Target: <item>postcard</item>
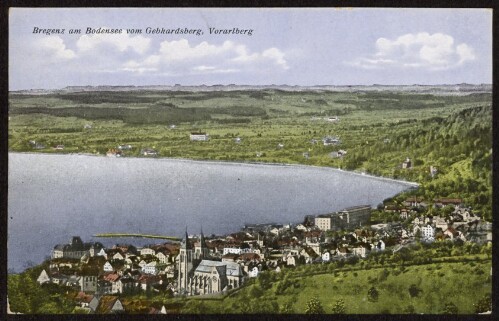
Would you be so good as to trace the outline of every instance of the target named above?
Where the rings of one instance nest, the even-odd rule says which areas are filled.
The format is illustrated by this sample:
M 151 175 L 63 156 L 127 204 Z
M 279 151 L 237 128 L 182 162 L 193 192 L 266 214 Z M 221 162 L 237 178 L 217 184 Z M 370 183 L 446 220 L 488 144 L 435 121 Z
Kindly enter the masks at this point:
M 11 8 L 9 14 L 8 215 L 8 314 L 26 314 L 490 314 L 492 309 L 492 9 L 380 8 Z

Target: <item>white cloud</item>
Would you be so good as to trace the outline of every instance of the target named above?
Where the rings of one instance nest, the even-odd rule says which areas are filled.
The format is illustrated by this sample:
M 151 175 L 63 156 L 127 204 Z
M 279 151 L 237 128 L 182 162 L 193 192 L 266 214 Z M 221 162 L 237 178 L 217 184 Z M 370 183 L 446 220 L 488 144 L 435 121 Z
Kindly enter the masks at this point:
M 368 69 L 390 67 L 413 68 L 417 67 L 432 70 L 448 69 L 458 66 L 475 59 L 474 49 L 466 44 L 462 43 L 456 46 L 452 36 L 440 33 L 431 34 L 424 32 L 415 34 L 406 34 L 399 37 L 394 40 L 383 38 L 379 38 L 375 43 L 377 51 L 372 55 L 365 57 L 361 57 L 349 63 L 356 66 Z
M 36 44 L 47 54 L 55 59 L 68 60 L 75 58 L 76 56 L 75 52 L 71 50 L 66 48 L 63 39 L 58 36 L 48 36 L 38 40 Z
M 277 48 L 271 48 L 258 52 L 250 52 L 246 45 L 240 44 L 230 41 L 226 41 L 219 45 L 209 43 L 204 41 L 196 45 L 191 44 L 185 39 L 173 41 L 165 41 L 161 42 L 159 51 L 141 60 L 136 59 L 128 61 L 122 65 L 129 70 L 140 72 L 141 70 L 162 71 L 176 71 L 180 73 L 231 73 L 265 66 L 265 68 L 276 68 L 285 70 L 289 68 L 285 59 L 285 54 Z
M 118 51 L 123 52 L 129 49 L 133 50 L 137 53 L 142 54 L 146 53 L 150 46 L 151 40 L 150 38 L 143 37 L 142 35 L 134 36 L 130 36 L 125 33 L 121 34 L 102 34 L 84 35 L 79 38 L 76 44 L 79 50 L 84 51 L 90 51 L 96 48 L 103 46 L 111 46 L 117 49 Z
M 192 68 L 192 71 L 202 73 L 232 73 L 241 71 L 239 69 L 231 68 L 222 69 L 214 66 L 208 66 L 202 65 L 200 66 L 196 66 Z

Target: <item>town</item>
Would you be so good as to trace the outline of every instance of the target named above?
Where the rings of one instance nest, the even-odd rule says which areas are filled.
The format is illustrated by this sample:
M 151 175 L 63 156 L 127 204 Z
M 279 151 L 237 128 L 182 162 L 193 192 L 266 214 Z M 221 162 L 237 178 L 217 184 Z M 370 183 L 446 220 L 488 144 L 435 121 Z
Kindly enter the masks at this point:
M 368 259 L 378 253 L 387 253 L 394 255 L 416 244 L 452 242 L 472 246 L 492 243 L 492 224 L 475 215 L 472 209 L 457 198 L 440 198 L 429 201 L 415 196 L 408 196 L 401 204 L 387 199 L 374 210 L 368 205 L 349 207 L 337 212 L 320 215 L 306 215 L 300 224 L 247 224 L 237 232 L 222 236 L 205 236 L 202 230 L 196 235 L 188 235 L 187 229 L 181 242 L 170 242 L 139 247 L 131 244 L 116 244 L 108 249 L 101 242 L 85 242 L 78 236 L 73 236 L 67 244 L 56 244 L 37 279 L 39 286 L 56 286 L 62 289 L 72 289 L 73 294 L 71 300 L 81 313 L 142 313 L 161 314 L 172 313 L 164 305 L 152 304 L 139 310 L 131 303 L 125 304 L 124 298 L 144 292 L 148 297 L 161 294 L 173 297 L 207 297 L 235 293 L 250 280 L 258 279 L 261 273 L 277 273 L 303 265 L 341 263 Z M 390 220 L 379 220 L 383 214 Z

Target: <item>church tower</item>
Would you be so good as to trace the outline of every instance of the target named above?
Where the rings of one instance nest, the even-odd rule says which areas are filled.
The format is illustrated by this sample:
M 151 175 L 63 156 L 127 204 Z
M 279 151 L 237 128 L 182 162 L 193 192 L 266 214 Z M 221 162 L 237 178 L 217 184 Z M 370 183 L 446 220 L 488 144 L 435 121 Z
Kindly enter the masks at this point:
M 206 244 L 206 243 L 202 229 L 201 227 L 200 241 L 199 244 L 199 256 L 196 258 L 200 260 L 207 259 L 209 258 L 209 250 Z M 196 249 L 197 251 L 195 252 L 198 252 L 198 249 Z
M 192 246 L 189 242 L 188 235 L 186 230 L 185 238 L 182 242 L 180 248 L 180 252 L 178 258 L 178 293 L 183 294 L 188 291 L 189 275 L 193 268 L 193 251 Z

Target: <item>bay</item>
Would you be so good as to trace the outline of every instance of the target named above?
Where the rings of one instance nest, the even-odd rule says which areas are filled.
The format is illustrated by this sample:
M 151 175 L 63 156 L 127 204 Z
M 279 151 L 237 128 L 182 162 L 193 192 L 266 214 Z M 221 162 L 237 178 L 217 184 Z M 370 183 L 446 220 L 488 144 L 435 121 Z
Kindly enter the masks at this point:
M 96 233 L 133 233 L 156 234 L 181 237 L 187 226 L 189 233 L 199 233 L 201 227 L 206 235 L 236 232 L 246 223 L 278 223 L 282 224 L 302 222 L 305 215 L 315 215 L 333 212 L 351 206 L 369 204 L 374 207 L 383 200 L 409 188 L 414 187 L 413 183 L 380 178 L 329 168 L 295 165 L 274 165 L 184 160 L 180 159 L 112 158 L 84 155 L 66 155 L 19 153 L 9 153 L 8 196 L 8 268 L 12 271 L 22 271 L 29 261 L 39 264 L 51 253 L 51 249 L 58 243 L 67 243 L 72 235 L 80 235 L 84 241 L 99 241 L 109 245 L 117 240 L 91 238 Z M 134 239 L 127 239 L 132 243 L 139 243 Z M 158 240 L 140 241 L 152 243 Z

